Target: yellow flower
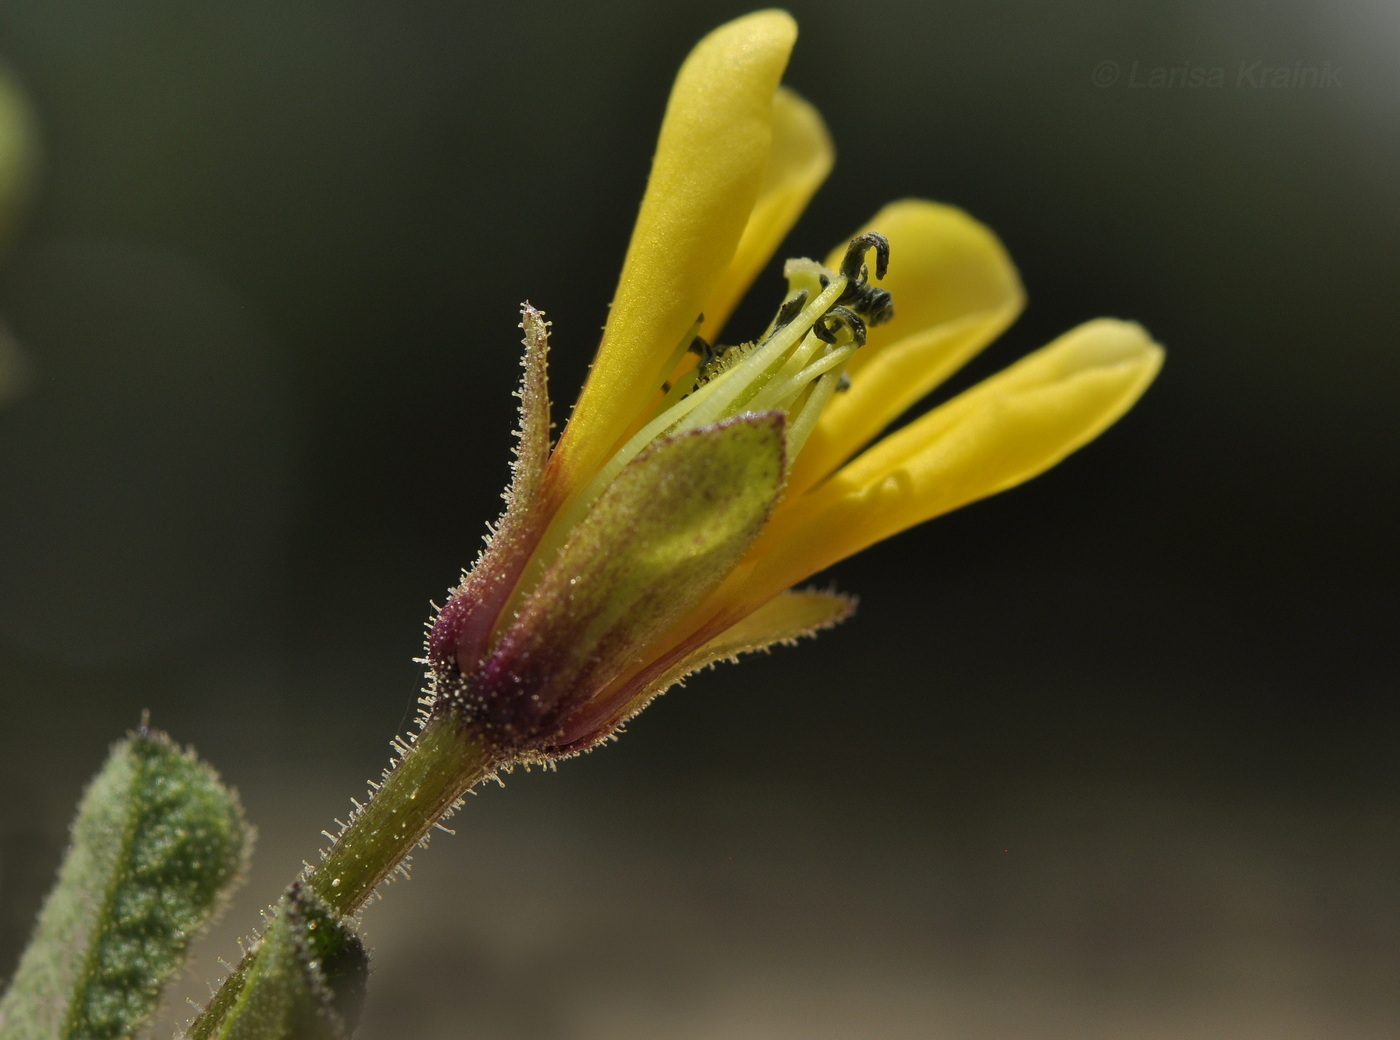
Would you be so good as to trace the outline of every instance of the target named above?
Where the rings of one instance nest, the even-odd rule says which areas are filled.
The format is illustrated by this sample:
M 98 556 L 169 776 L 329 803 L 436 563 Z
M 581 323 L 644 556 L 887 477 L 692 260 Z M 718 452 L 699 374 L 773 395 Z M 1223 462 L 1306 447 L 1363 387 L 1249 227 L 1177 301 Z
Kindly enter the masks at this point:
M 882 430 L 1008 326 L 1024 302 L 1017 274 L 995 235 L 956 209 L 915 199 L 890 204 L 824 263 L 788 261 L 789 291 L 773 323 L 755 342 L 728 349 L 710 347 L 739 297 L 778 245 L 832 165 L 832 146 L 816 110 L 779 84 L 797 29 L 787 13 L 765 10 L 724 25 L 701 41 L 683 65 L 671 95 L 646 192 L 598 355 L 559 444 L 550 450 L 543 360 L 548 332 L 542 314 L 527 305 L 521 435 L 508 509 L 480 560 L 439 614 L 428 637 L 437 715 L 450 713 L 506 760 L 555 757 L 593 746 L 672 683 L 700 666 L 832 625 L 851 612 L 850 601 L 833 593 L 787 590 L 830 564 L 912 525 L 1030 478 L 1098 435 L 1129 408 L 1156 375 L 1163 353 L 1137 324 L 1091 321 L 880 441 Z

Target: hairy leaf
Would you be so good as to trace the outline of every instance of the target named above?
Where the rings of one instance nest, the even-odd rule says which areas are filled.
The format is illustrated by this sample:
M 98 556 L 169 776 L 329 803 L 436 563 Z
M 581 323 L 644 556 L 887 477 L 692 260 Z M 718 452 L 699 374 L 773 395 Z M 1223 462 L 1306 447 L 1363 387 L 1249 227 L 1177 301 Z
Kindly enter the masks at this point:
M 130 1037 L 155 1013 L 162 985 L 181 967 L 190 938 L 210 919 L 242 872 L 251 839 L 235 793 L 220 783 L 216 773 L 162 734 L 144 729 L 118 744 L 84 796 L 72 829 L 72 844 L 9 990 L 0 1002 L 0 1034 L 7 1040 L 102 1040 Z

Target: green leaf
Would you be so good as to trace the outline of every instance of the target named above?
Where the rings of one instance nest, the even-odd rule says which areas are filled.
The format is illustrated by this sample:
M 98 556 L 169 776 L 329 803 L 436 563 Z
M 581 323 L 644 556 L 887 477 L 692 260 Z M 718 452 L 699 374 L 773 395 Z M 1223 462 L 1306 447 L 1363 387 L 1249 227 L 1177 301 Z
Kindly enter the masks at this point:
M 280 899 L 277 916 L 248 957 L 232 998 L 224 1007 L 211 1007 L 188 1033 L 190 1038 L 216 1037 L 220 1040 L 349 1040 L 362 1006 L 369 959 L 350 922 L 333 914 L 310 890 L 297 883 Z
M 215 772 L 162 734 L 144 729 L 118 744 L 84 796 L 72 829 L 72 843 L 10 988 L 0 1003 L 0 1034 L 7 1040 L 104 1040 L 131 1036 L 154 1014 L 163 984 L 181 967 L 190 938 L 212 917 L 244 870 L 250 839 L 235 793 L 221 784 Z

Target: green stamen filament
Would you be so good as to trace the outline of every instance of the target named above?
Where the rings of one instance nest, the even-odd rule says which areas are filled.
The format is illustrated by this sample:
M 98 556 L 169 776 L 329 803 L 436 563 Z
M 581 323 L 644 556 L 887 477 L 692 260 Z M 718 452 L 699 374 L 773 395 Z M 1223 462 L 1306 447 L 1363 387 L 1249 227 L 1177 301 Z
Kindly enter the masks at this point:
M 699 333 L 700 328 L 703 323 L 704 316 L 700 315 L 683 337 L 661 371 L 662 378 L 668 378 L 675 370 L 690 349 Z M 666 407 L 663 401 L 662 410 Z M 684 382 L 683 378 L 677 382 Z
M 566 532 L 581 520 L 587 509 L 625 466 L 649 444 L 660 436 L 679 434 L 739 413 L 773 376 L 768 370 L 777 368 L 789 350 L 801 343 L 812 324 L 824 316 L 845 288 L 846 279 L 838 277 L 793 320 L 738 363 L 686 396 L 681 396 L 685 378 L 672 387 L 656 416 L 640 430 L 607 461 L 562 519 L 552 524 L 553 531 Z M 551 550 L 554 539 L 549 539 L 542 549 Z M 547 559 L 548 555 L 542 552 L 538 558 Z
M 787 450 L 790 461 L 795 459 L 802 449 L 839 385 L 841 376 L 841 371 L 831 371 L 819 377 L 796 407 L 790 410 L 787 426 Z
M 810 384 L 845 362 L 857 349 L 853 343 L 835 348 L 811 364 L 784 378 L 776 378 L 765 386 L 749 403 L 750 409 L 756 411 L 775 409 L 788 410 L 801 392 Z M 809 334 L 809 339 L 821 346 L 821 341 Z
M 526 576 L 514 595 L 517 601 L 594 503 L 627 464 L 659 437 L 678 435 L 750 411 L 787 411 L 789 465 L 805 442 L 837 387 L 841 367 L 856 349 L 854 341 L 832 346 L 811 330 L 828 315 L 847 288 L 848 278 L 828 273 L 829 283 L 791 320 L 774 331 L 773 324 L 757 346 L 697 387 L 706 366 L 703 360 L 669 387 L 652 418 L 612 455 L 578 496 L 555 518 L 536 550 Z M 795 283 L 812 282 L 811 296 L 822 268 L 807 260 L 806 266 L 790 264 L 793 291 L 806 287 Z M 663 379 L 676 370 L 698 331 L 699 321 L 687 333 L 663 368 Z
M 699 396 L 714 387 L 713 392 L 705 395 L 707 399 L 676 427 L 674 433 L 682 433 L 738 414 L 747 409 L 751 401 L 776 374 L 791 351 L 798 346 L 816 322 L 826 315 L 845 289 L 846 279 L 839 276 L 794 319 L 725 373 L 692 396 Z

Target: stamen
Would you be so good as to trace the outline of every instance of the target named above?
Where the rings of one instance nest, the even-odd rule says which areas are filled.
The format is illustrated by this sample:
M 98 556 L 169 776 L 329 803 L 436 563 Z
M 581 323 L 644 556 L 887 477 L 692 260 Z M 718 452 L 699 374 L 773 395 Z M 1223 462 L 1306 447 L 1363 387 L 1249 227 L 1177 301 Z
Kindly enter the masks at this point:
M 810 382 L 841 365 L 859 348 L 857 344 L 848 344 L 830 352 L 801 371 L 800 376 Z
M 787 450 L 789 459 L 794 459 L 798 456 L 836 390 L 844 373 L 828 372 L 816 381 L 799 405 L 789 412 L 787 427 Z
M 668 382 L 662 384 L 663 399 L 657 407 L 654 414 L 659 415 L 665 412 L 688 395 L 695 389 L 701 371 L 698 367 L 687 370 L 679 376 L 674 384 Z
M 859 314 L 872 326 L 888 322 L 894 315 L 891 293 L 868 284 L 869 270 L 864 258 L 872 247 L 876 252 L 876 277 L 882 280 L 887 273 L 890 253 L 888 239 L 876 232 L 868 232 L 853 239 L 842 262 L 841 272 L 848 280 L 848 285 L 839 302 Z
M 694 349 L 697 342 L 702 343 L 706 342 L 697 334 L 704 321 L 704 316 L 702 312 L 695 320 L 668 359 L 661 371 L 663 379 L 661 390 L 664 395 L 671 390 L 671 385 L 668 380 L 669 376 L 679 365 L 683 357 Z
M 561 531 L 570 530 L 627 463 L 658 437 L 683 433 L 739 412 L 767 381 L 764 370 L 771 366 L 776 369 L 786 353 L 799 341 L 807 329 L 828 310 L 845 287 L 844 279 L 839 279 L 801 311 L 798 318 L 791 321 L 736 363 L 711 377 L 683 398 L 679 394 L 681 383 L 669 389 L 659 413 L 610 457 L 568 511 L 562 522 L 550 526 Z M 698 320 L 686 341 L 687 347 L 698 328 Z M 673 370 L 683 353 L 683 349 L 670 366 Z M 541 550 L 553 548 L 547 538 Z M 697 381 L 704 376 L 703 370 L 697 369 Z
M 698 390 L 692 397 L 707 395 L 709 399 L 675 427 L 674 433 L 681 433 L 713 422 L 744 409 L 765 383 L 781 366 L 788 352 L 801 341 L 813 324 L 828 311 L 845 288 L 845 279 L 837 278 L 813 302 L 803 309 L 801 315 L 752 351 L 736 365 Z
M 754 348 L 755 344 L 751 343 L 743 343 L 725 347 L 719 349 L 713 362 L 697 371 L 696 387 L 703 386 L 730 369 L 735 365 Z
M 717 348 L 701 336 L 697 335 L 690 342 L 687 352 L 695 354 L 699 357 L 699 368 L 711 364 L 722 352 L 722 348 Z M 703 315 L 701 315 L 698 324 L 703 321 Z
M 889 241 L 886 237 L 876 232 L 867 232 L 852 239 L 842 263 L 840 273 L 850 281 L 864 283 L 868 277 L 861 270 L 866 253 L 873 247 L 876 251 L 877 260 L 876 269 L 877 279 L 883 280 L 887 273 L 890 255 Z
M 766 385 L 749 404 L 750 410 L 763 411 L 774 409 L 790 410 L 807 387 L 830 371 L 844 364 L 858 348 L 853 344 L 847 344 L 830 351 L 814 362 L 783 378 L 775 379 Z
M 833 344 L 837 343 L 842 325 L 848 328 L 857 347 L 864 346 L 867 336 L 866 325 L 859 315 L 845 306 L 838 304 L 813 326 L 813 332 L 826 343 Z
M 536 552 L 536 559 L 546 559 L 625 466 L 657 438 L 679 435 L 746 411 L 786 411 L 789 459 L 794 458 L 810 435 L 832 395 L 848 386 L 844 365 L 866 341 L 868 328 L 893 316 L 890 292 L 869 285 L 868 251 L 876 250 L 876 277 L 884 278 L 889 262 L 889 242 L 872 231 L 852 239 L 838 274 L 809 259 L 789 260 L 783 268 L 791 289 L 761 340 L 732 347 L 714 346 L 698 335 L 704 317 L 699 317 L 676 347 L 661 374 L 666 378 L 678 369 L 687 353 L 696 354 L 697 362 L 674 381 L 661 383 L 662 399 L 647 422 L 603 463 L 590 482 L 552 523 Z
M 894 315 L 894 311 L 891 294 L 886 290 L 863 284 L 850 283 L 840 302 L 850 305 L 852 309 L 864 315 L 870 325 L 878 325 L 889 321 Z
M 767 335 L 771 335 L 791 323 L 806 306 L 809 294 L 807 290 L 801 288 L 781 305 Z
M 822 346 L 822 341 L 817 337 L 809 333 L 772 379 L 769 384 L 786 380 L 801 372 L 805 368 L 812 357 Z

